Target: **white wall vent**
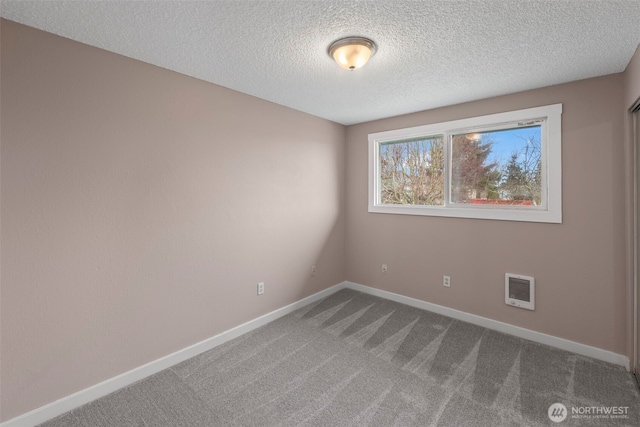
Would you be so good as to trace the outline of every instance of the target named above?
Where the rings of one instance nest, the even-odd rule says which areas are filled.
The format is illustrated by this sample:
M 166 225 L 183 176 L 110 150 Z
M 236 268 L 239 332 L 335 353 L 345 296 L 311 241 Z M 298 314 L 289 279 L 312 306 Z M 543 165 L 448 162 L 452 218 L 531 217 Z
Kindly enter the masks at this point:
M 535 280 L 533 277 L 509 273 L 505 273 L 505 304 L 512 306 L 531 310 L 535 310 Z

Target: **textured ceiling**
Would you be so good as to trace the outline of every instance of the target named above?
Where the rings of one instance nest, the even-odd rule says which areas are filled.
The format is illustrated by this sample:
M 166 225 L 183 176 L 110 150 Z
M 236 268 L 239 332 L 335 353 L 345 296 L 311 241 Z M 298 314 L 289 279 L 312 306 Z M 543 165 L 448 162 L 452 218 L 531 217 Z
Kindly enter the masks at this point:
M 314 1 L 292 0 L 270 1 L 23 1 L 1 0 L 0 15 L 5 18 L 239 91 L 343 124 L 351 124 L 623 71 L 640 43 L 640 0 L 606 1 L 568 0 L 544 1 L 515 0 L 451 1 Z M 378 43 L 378 52 L 364 68 L 351 72 L 340 69 L 327 55 L 327 46 L 337 38 L 362 34 Z

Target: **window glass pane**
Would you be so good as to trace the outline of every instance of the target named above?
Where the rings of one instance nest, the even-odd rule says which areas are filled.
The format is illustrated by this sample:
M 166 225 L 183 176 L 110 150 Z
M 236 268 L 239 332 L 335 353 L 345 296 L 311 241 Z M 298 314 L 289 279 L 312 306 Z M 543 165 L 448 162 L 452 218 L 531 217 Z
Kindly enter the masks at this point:
M 485 132 L 477 132 L 453 135 L 451 149 L 451 202 L 458 204 L 491 205 L 517 205 L 523 207 L 529 206 L 533 207 L 541 205 L 542 199 L 541 125 Z
M 562 223 L 562 103 L 525 109 L 374 133 L 368 135 L 369 174 L 368 179 L 368 212 L 376 213 L 555 223 Z
M 444 205 L 444 148 L 442 135 L 438 135 L 383 143 L 379 145 L 380 191 L 380 204 L 419 205 Z

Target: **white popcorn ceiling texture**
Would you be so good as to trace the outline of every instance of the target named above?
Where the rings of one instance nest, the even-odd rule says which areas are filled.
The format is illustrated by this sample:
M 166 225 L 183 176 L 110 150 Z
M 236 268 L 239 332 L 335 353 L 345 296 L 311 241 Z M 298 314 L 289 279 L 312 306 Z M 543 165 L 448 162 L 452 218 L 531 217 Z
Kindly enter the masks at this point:
M 640 0 L 604 1 L 570 0 L 542 1 L 511 0 L 453 1 L 306 1 L 300 0 L 250 1 L 25 1 L 2 0 L 0 14 L 4 18 L 204 80 L 346 125 L 624 71 L 640 42 Z M 367 36 L 378 44 L 378 52 L 364 68 L 351 72 L 339 68 L 327 54 L 328 45 L 336 39 L 355 35 Z

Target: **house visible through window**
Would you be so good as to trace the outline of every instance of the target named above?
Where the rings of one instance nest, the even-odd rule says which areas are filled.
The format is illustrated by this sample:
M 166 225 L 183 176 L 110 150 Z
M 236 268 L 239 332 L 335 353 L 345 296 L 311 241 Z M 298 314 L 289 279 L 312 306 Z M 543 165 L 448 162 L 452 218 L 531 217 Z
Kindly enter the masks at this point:
M 369 135 L 370 167 L 369 212 L 547 222 L 561 222 L 561 146 L 560 131 L 561 104 L 555 105 L 373 134 Z

